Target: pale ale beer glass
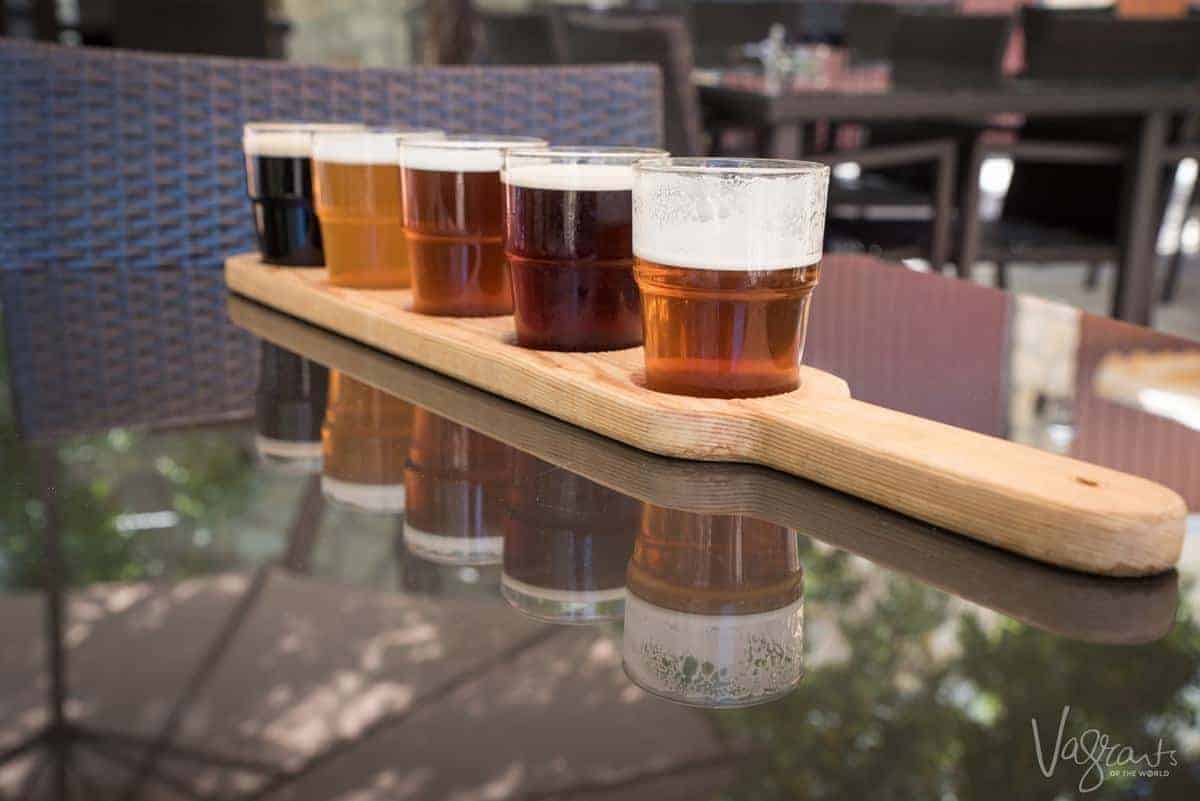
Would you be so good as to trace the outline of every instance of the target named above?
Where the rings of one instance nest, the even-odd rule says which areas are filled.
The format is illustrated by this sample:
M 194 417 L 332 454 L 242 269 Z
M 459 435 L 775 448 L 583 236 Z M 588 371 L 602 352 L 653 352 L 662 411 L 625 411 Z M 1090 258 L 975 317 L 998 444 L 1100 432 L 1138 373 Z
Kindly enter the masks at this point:
M 531 455 L 515 451 L 503 544 L 502 594 L 511 606 L 534 619 L 566 624 L 583 624 L 622 618 L 625 600 L 625 572 L 641 522 L 642 503 L 634 498 L 595 483 L 575 473 L 551 465 Z
M 811 294 L 819 278 L 829 171 L 825 165 L 790 161 L 746 159 L 668 159 L 636 163 L 633 196 L 633 240 L 636 280 L 641 293 L 645 333 L 646 385 L 657 391 L 706 397 L 743 397 L 769 395 L 796 389 Z
M 324 455 L 322 493 L 331 500 L 366 511 L 388 514 L 403 513 L 405 506 L 404 470 L 406 456 L 412 435 L 414 406 L 384 391 L 359 381 L 340 371 L 332 370 L 330 374 L 329 395 L 322 435 Z
M 666 158 L 666 151 L 638 148 L 554 148 L 535 150 L 512 150 L 507 153 L 503 181 L 505 185 L 505 248 L 511 270 L 517 343 L 528 348 L 569 351 L 600 351 L 638 346 L 642 340 L 641 304 L 633 274 L 632 229 L 633 163 L 648 158 Z
M 803 675 L 803 578 L 796 532 L 775 524 L 738 515 L 705 514 L 646 505 L 627 575 L 627 595 L 624 618 L 623 661 L 626 674 L 646 691 L 684 703 L 710 707 L 748 706 L 772 700 L 792 691 Z
M 440 137 L 441 132 L 430 130 L 369 129 L 360 131 L 323 133 L 315 137 L 313 148 L 315 202 L 321 228 L 330 283 L 336 286 L 359 288 L 406 288 L 410 283 L 407 248 L 403 231 L 401 184 L 398 160 L 398 140 L 406 138 L 430 139 Z
M 438 140 L 406 140 L 399 142 L 404 201 L 404 226 L 410 254 L 414 311 L 433 315 L 466 316 L 508 315 L 513 311 L 509 269 L 504 255 L 503 234 L 504 205 L 501 174 L 505 152 L 511 148 L 545 146 L 542 140 L 526 137 L 453 136 Z
M 319 266 L 323 264 L 322 238 L 313 203 L 312 150 L 314 136 L 321 132 L 354 130 L 362 125 L 276 122 L 247 123 L 242 130 L 247 180 L 247 192 L 251 203 L 260 251 L 264 261 L 271 264 L 291 266 Z

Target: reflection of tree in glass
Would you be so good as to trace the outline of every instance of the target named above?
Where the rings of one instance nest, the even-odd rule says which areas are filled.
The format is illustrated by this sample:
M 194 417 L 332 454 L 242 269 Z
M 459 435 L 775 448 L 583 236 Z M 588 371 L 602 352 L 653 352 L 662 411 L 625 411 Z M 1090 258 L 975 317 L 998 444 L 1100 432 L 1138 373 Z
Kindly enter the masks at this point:
M 1072 641 L 965 606 L 920 583 L 875 569 L 855 570 L 856 561 L 842 553 L 816 549 L 802 537 L 809 633 L 836 640 L 835 657 L 821 658 L 828 643 L 806 641 L 809 670 L 798 691 L 776 703 L 754 709 L 712 713 L 723 731 L 765 752 L 765 763 L 755 763 L 721 797 L 743 801 L 763 799 L 1053 799 L 1200 799 L 1200 776 L 1194 751 L 1200 718 L 1200 632 L 1190 611 L 1183 608 L 1172 633 L 1157 642 L 1137 647 L 1102 646 Z M 1047 759 L 1052 754 L 1063 704 L 1072 705 L 1063 741 L 1092 727 L 1139 752 L 1155 752 L 1159 736 L 1179 754 L 1168 778 L 1107 777 L 1099 789 L 1081 795 L 1078 786 L 1086 767 L 1060 760 L 1051 779 L 1042 776 L 1035 753 L 1030 719 L 1037 716 Z M 816 618 L 837 632 L 814 632 Z
M 76 437 L 37 448 L 19 440 L 11 408 L 5 347 L 0 341 L 0 462 L 4 479 L 0 495 L 0 589 L 34 588 L 42 584 L 43 532 L 46 517 L 38 471 L 38 458 L 57 460 L 54 498 L 61 520 L 61 531 L 70 584 L 80 585 L 101 581 L 131 581 L 168 573 L 177 578 L 213 570 L 232 562 L 232 541 L 238 530 L 226 524 L 247 507 L 253 473 L 251 456 L 245 444 L 225 431 L 162 433 L 113 430 L 104 434 Z M 172 513 L 155 517 L 129 517 L 129 511 Z

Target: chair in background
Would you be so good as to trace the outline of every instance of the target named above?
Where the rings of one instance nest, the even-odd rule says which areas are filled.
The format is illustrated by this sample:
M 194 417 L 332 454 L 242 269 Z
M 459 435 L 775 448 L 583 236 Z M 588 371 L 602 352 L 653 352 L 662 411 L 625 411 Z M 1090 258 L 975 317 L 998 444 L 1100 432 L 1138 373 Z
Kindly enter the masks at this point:
M 661 146 L 661 92 L 658 72 L 649 66 L 344 69 L 265 61 L 171 56 L 4 40 L 0 46 L 0 151 L 7 155 L 0 182 L 0 293 L 16 412 L 23 434 L 38 439 L 137 418 L 144 425 L 170 425 L 216 414 L 245 415 L 252 409 L 257 349 L 253 339 L 227 322 L 221 267 L 226 256 L 256 247 L 245 185 L 240 129 L 246 120 L 281 119 L 345 121 L 534 135 L 559 143 Z
M 492 65 L 518 65 L 522 64 L 543 65 L 560 63 L 553 16 L 549 11 L 511 12 L 504 13 L 476 10 L 477 31 L 473 63 Z
M 865 171 L 853 180 L 835 178 L 830 188 L 830 229 L 836 238 L 833 244 L 859 242 L 869 250 L 891 258 L 923 257 L 936 269 L 943 269 L 952 252 L 952 225 L 955 209 L 966 190 L 959 168 L 980 133 L 989 127 L 988 121 L 963 118 L 871 123 L 866 131 L 867 145 L 858 151 L 833 153 L 831 159 L 857 162 Z M 941 6 L 915 9 L 866 9 L 864 18 L 876 24 L 855 29 L 848 16 L 847 36 L 850 47 L 863 29 L 871 28 L 871 35 L 861 41 L 860 58 L 870 61 L 885 44 L 895 84 L 906 88 L 970 89 L 992 85 L 1001 80 L 1003 54 L 1011 32 L 1011 19 L 1001 16 L 963 16 Z
M 726 0 L 700 0 L 688 4 L 686 12 L 696 64 L 703 67 L 715 67 L 726 66 L 736 61 L 739 47 L 765 40 L 773 24 L 783 24 L 791 40 L 796 38 L 800 21 L 796 2 L 761 0 L 750 2 L 730 2 Z
M 898 20 L 898 7 L 895 3 L 879 2 L 850 2 L 845 12 L 845 28 L 844 33 L 845 43 L 853 63 L 873 63 L 887 61 L 891 54 L 892 41 Z
M 665 148 L 675 156 L 703 155 L 707 151 L 697 89 L 691 81 L 693 61 L 687 26 L 679 14 L 567 11 L 562 16 L 562 32 L 565 61 L 575 64 L 646 62 L 657 64 L 662 71 Z
M 999 220 L 983 224 L 978 218 L 979 195 L 978 182 L 964 200 L 960 259 L 965 270 L 979 258 L 997 263 L 996 285 L 1006 287 L 1008 262 L 1042 263 L 1074 260 L 1090 264 L 1088 284 L 1095 285 L 1099 264 L 1116 261 L 1126 182 L 1123 166 L 1139 125 L 1138 119 L 1114 116 L 1103 119 L 1039 117 L 1027 119 L 1015 144 L 978 141 L 968 162 L 968 175 L 977 175 L 987 156 L 1006 156 L 1014 161 L 1014 172 Z M 1065 92 L 1090 85 L 1196 84 L 1200 89 L 1200 19 L 1129 20 L 1094 11 L 1064 11 L 1027 7 L 1022 11 L 1026 45 L 1026 79 L 1062 84 Z M 1188 151 L 1185 143 L 1177 142 L 1164 157 L 1163 169 L 1173 167 Z M 1161 219 L 1167 198 L 1164 192 L 1157 218 Z
M 185 53 L 265 58 L 269 55 L 268 19 L 265 0 L 173 0 L 167 4 L 160 0 L 112 0 L 112 44 L 117 48 L 166 53 Z

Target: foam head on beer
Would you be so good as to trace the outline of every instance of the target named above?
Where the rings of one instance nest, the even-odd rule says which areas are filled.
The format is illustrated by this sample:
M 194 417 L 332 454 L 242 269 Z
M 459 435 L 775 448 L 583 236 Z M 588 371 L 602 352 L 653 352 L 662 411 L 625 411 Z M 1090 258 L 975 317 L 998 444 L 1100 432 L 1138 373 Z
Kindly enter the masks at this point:
M 641 160 L 666 157 L 666 151 L 643 148 L 600 147 L 596 148 L 546 148 L 538 150 L 513 150 L 507 154 L 503 179 L 505 186 L 505 249 L 512 272 L 515 324 L 519 345 L 548 350 L 594 351 L 633 347 L 642 343 L 641 306 L 633 276 L 632 229 L 633 164 Z
M 736 515 L 699 513 L 645 504 L 641 527 L 627 571 L 627 596 L 624 614 L 623 661 L 627 676 L 648 692 L 692 705 L 716 707 L 747 706 L 777 698 L 791 691 L 803 676 L 803 577 L 796 531 L 769 522 Z
M 829 170 L 825 165 L 803 162 L 750 159 L 664 159 L 636 164 L 633 197 L 633 245 L 636 280 L 642 295 L 645 337 L 647 386 L 658 391 L 698 396 L 745 397 L 775 394 L 796 389 L 810 297 L 820 274 Z
M 504 203 L 500 176 L 506 152 L 513 148 L 545 147 L 545 141 L 527 137 L 463 135 L 447 137 L 438 141 L 401 141 L 399 153 L 403 189 L 404 227 L 411 265 L 414 309 L 419 313 L 455 316 L 509 315 L 512 311 L 512 297 L 509 271 L 503 248 L 503 225 Z
M 313 206 L 312 151 L 314 137 L 321 132 L 354 130 L 363 127 L 356 123 L 254 122 L 243 127 L 243 142 L 247 179 L 247 192 L 251 203 L 260 251 L 266 263 L 289 266 L 319 266 L 324 262 L 321 234 Z
M 322 133 L 316 136 L 313 145 L 315 207 L 321 224 L 330 283 L 336 286 L 359 288 L 405 288 L 410 282 L 407 246 L 403 234 L 401 185 L 399 163 L 399 141 L 406 139 L 436 139 L 443 135 L 440 131 L 380 128 Z

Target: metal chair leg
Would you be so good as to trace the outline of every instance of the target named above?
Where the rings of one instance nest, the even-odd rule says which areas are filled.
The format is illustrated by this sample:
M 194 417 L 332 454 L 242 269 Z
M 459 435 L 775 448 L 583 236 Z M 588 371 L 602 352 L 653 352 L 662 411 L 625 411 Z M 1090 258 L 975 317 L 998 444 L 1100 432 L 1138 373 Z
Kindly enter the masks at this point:
M 1008 276 L 1008 266 L 1006 261 L 997 261 L 994 282 L 995 287 L 1002 290 L 1007 290 L 1009 285 Z
M 963 185 L 963 197 L 959 230 L 960 242 L 956 249 L 958 276 L 963 279 L 969 279 L 980 249 L 980 223 L 979 216 L 980 196 L 979 177 L 985 153 L 982 137 L 977 136 L 971 150 L 971 155 L 966 174 L 962 177 Z
M 1161 292 L 1161 303 L 1166 304 L 1174 300 L 1178 290 L 1178 284 L 1183 266 L 1186 260 L 1183 250 L 1179 247 L 1170 260 L 1166 277 Z
M 1088 270 L 1084 282 L 1086 289 L 1091 290 L 1096 289 L 1099 283 L 1100 271 L 1101 265 L 1097 262 L 1092 262 L 1088 264 Z

